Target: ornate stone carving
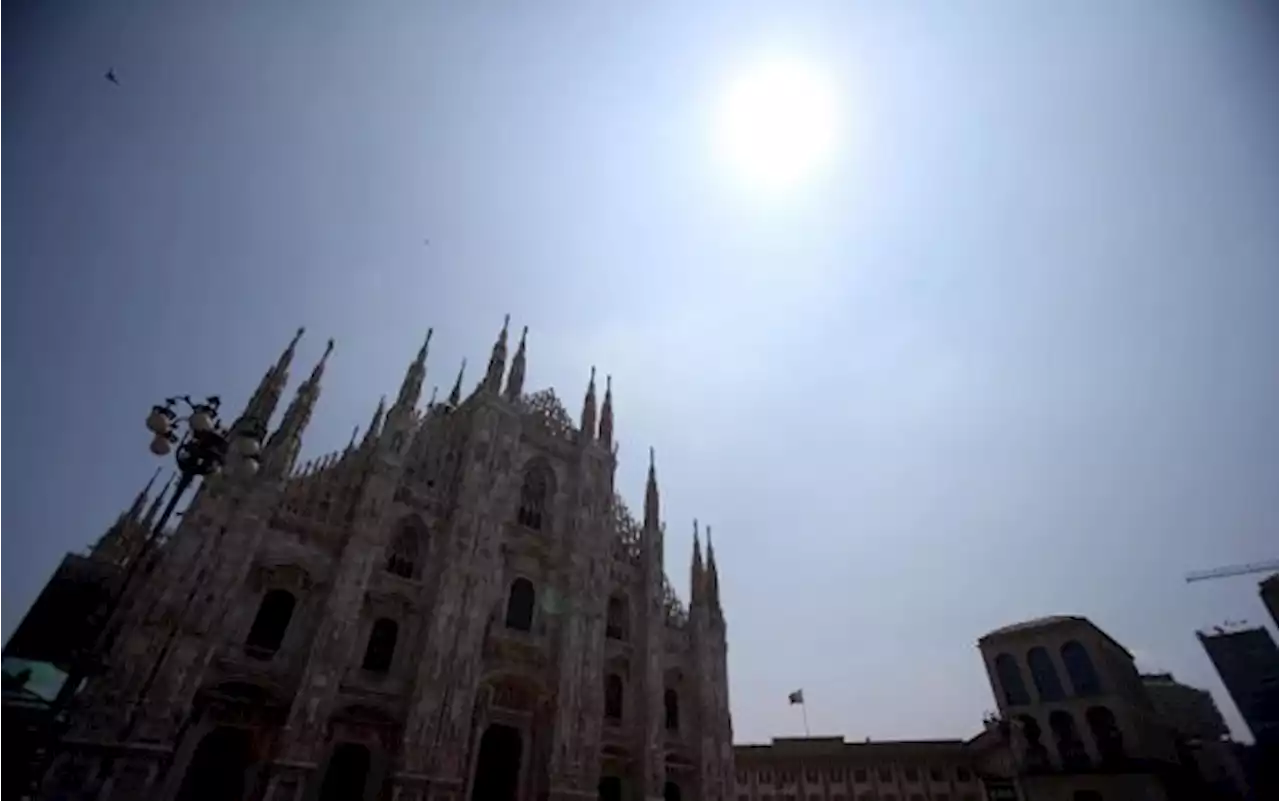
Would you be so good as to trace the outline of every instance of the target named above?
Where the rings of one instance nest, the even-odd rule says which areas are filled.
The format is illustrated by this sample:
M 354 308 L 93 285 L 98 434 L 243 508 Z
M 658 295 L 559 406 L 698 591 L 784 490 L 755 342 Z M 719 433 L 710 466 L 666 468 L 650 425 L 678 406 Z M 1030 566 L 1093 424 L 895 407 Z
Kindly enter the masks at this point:
M 576 432 L 572 419 L 552 389 L 547 388 L 524 396 L 519 403 L 531 423 L 552 436 L 568 439 L 573 438 Z

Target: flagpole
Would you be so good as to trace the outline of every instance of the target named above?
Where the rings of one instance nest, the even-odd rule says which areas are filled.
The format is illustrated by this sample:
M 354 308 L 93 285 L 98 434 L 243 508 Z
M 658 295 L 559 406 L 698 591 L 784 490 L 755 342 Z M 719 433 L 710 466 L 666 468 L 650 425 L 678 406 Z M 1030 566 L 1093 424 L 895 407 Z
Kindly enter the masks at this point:
M 801 702 L 802 712 L 802 716 L 805 732 L 805 736 L 809 738 L 810 734 L 809 725 L 807 719 L 807 704 L 803 701 Z

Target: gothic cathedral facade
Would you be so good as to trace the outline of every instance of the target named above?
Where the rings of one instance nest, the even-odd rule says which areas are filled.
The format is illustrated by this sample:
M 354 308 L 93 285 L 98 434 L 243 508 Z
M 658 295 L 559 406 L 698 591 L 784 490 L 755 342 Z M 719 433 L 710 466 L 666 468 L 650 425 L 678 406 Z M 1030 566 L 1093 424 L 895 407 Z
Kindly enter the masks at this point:
M 614 488 L 616 454 L 611 387 L 597 409 L 594 373 L 576 425 L 550 390 L 524 394 L 526 343 L 523 333 L 508 367 L 505 324 L 477 388 L 463 394 L 461 372 L 448 399 L 420 406 L 430 336 L 411 363 L 394 403 L 379 405 L 367 430 L 342 451 L 299 465 L 300 442 L 318 398 L 328 351 L 293 397 L 264 446 L 256 476 L 207 478 L 171 535 L 151 554 L 108 628 L 101 668 L 77 697 L 69 729 L 45 778 L 42 794 L 51 798 L 313 801 L 588 801 L 728 801 L 733 785 L 726 632 L 709 529 L 705 562 L 695 533 L 689 607 L 677 600 L 664 571 L 664 532 L 651 453 L 642 520 L 634 519 Z M 298 337 L 293 339 L 231 427 L 270 422 L 284 393 Z M 138 553 L 146 528 L 128 512 L 95 547 L 94 557 L 125 562 Z

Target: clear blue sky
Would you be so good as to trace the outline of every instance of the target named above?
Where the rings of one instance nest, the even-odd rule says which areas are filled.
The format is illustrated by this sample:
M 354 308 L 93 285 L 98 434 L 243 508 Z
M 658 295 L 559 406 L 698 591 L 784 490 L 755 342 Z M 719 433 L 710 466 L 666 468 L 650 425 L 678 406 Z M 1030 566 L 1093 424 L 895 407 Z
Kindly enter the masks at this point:
M 305 448 L 312 454 L 338 447 L 397 383 L 428 325 L 436 327 L 428 384 L 449 385 L 463 355 L 481 365 L 505 311 L 530 328 L 529 386 L 554 385 L 576 415 L 591 364 L 614 375 L 622 462 L 617 483 L 638 507 L 648 446 L 657 447 L 668 536 L 668 571 L 684 595 L 693 516 L 714 525 L 730 626 L 732 698 L 737 739 L 757 741 L 802 730 L 786 692 L 804 686 L 813 731 L 874 738 L 968 736 L 993 704 L 974 641 L 992 627 L 1047 613 L 1084 613 L 1136 652 L 1142 663 L 1223 693 L 1192 632 L 1225 619 L 1264 618 L 1250 578 L 1184 586 L 1183 571 L 1277 555 L 1276 4 L 1258 0 L 970 4 L 675 2 L 619 3 L 268 2 L 28 2 L 6 14 L 4 33 L 4 391 L 3 623 L 9 633 L 62 554 L 94 540 L 154 468 L 141 419 L 167 393 L 219 393 L 239 404 L 298 324 L 309 325 L 297 378 L 332 335 L 339 341 Z M 845 134 L 827 171 L 786 196 L 745 193 L 710 151 L 710 111 L 727 82 L 766 51 L 792 53 L 821 69 L 839 89 Z

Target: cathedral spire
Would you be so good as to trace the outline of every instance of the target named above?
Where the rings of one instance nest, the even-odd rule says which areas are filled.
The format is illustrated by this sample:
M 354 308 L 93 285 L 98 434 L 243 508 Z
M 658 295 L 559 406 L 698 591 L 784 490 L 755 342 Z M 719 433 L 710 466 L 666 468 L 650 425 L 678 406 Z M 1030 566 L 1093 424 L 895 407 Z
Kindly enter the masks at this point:
M 273 415 L 288 380 L 290 367 L 298 344 L 305 332 L 305 328 L 299 327 L 294 336 L 273 366 L 267 370 L 237 421 L 249 419 L 257 422 L 264 429 Z
M 657 530 L 660 526 L 660 505 L 659 492 L 656 475 L 655 456 L 652 446 L 649 450 L 649 466 L 646 487 L 644 513 L 644 529 L 649 530 Z
M 407 369 L 394 407 L 402 413 L 416 406 L 420 396 L 423 381 L 426 374 L 426 363 L 433 331 L 429 327 L 424 341 L 415 359 Z
M 707 551 L 706 582 L 708 600 L 713 610 L 718 610 L 720 605 L 718 573 L 713 546 L 711 525 L 706 525 Z
M 693 548 L 691 564 L 690 589 L 691 607 L 702 605 L 704 569 L 698 529 L 698 521 L 694 519 Z
M 326 348 L 321 358 L 314 368 L 306 383 L 300 390 L 304 389 L 314 394 L 318 395 L 319 387 L 319 383 L 323 376 L 328 359 L 334 349 L 335 343 L 332 338 L 327 341 Z
M 460 404 L 461 400 L 462 385 L 467 363 L 464 357 L 458 372 L 457 378 L 448 398 L 448 403 L 455 408 Z
M 598 434 L 598 438 L 607 450 L 612 448 L 614 423 L 613 414 L 613 406 L 611 376 L 606 375 L 606 389 L 602 408 Z
M 137 494 L 128 510 L 122 515 L 122 519 L 132 522 L 139 522 L 148 497 L 156 479 L 159 475 L 162 468 L 157 467 L 146 484 Z
M 496 392 L 500 391 L 506 361 L 508 333 L 510 314 L 504 316 L 504 323 L 497 340 L 493 347 L 488 367 L 482 388 L 488 391 Z
M 584 437 L 584 441 L 588 441 L 592 438 L 596 428 L 597 411 L 595 382 L 596 368 L 592 366 L 588 386 L 585 394 L 581 418 L 580 428 Z
M 528 327 L 524 326 L 522 330 L 517 349 L 508 374 L 506 389 L 506 395 L 509 400 L 516 401 L 520 398 L 523 388 L 526 366 L 526 342 Z
M 385 413 L 385 407 L 386 399 L 384 395 L 380 399 L 366 432 L 362 443 L 362 447 L 370 444 L 376 441 L 380 435 L 382 430 Z
M 115 563 L 126 557 L 130 550 L 129 544 L 136 531 L 134 527 L 141 524 L 143 509 L 156 479 L 162 469 L 158 467 L 145 485 L 137 494 L 129 507 L 121 512 L 114 523 L 108 528 L 92 547 L 91 553 L 96 558 Z
M 330 339 L 323 355 L 307 380 L 301 385 L 286 411 L 279 426 L 269 439 L 264 454 L 264 467 L 268 468 L 266 475 L 282 477 L 286 474 L 296 458 L 302 434 L 309 422 L 320 394 L 320 384 L 328 359 L 334 348 L 334 341 Z
M 174 479 L 174 475 L 172 472 L 159 492 L 153 500 L 142 521 L 143 528 L 149 531 L 154 524 L 160 511 L 163 502 L 170 489 Z

